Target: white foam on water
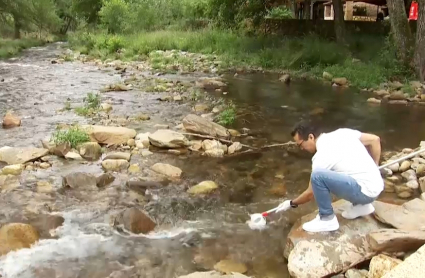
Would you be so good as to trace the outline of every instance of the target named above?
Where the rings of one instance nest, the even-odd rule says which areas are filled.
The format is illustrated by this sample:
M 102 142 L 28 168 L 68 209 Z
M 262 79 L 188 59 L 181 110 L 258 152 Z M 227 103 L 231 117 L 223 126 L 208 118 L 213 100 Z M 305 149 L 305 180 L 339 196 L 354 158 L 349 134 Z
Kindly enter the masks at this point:
M 115 242 L 112 236 L 105 236 L 98 234 L 90 234 L 84 233 L 81 229 L 81 223 L 89 224 L 89 226 L 108 229 L 109 224 L 103 223 L 86 223 L 99 215 L 100 211 L 91 211 L 87 212 L 80 210 L 75 210 L 61 213 L 54 213 L 62 215 L 65 219 L 63 225 L 56 229 L 52 234 L 58 236 L 58 239 L 47 239 L 41 240 L 29 248 L 21 249 L 10 252 L 6 255 L 0 258 L 0 273 L 2 277 L 13 278 L 34 278 L 33 270 L 37 268 L 53 268 L 61 262 L 65 262 L 71 260 L 83 260 L 86 258 L 100 254 L 108 254 L 108 256 L 118 256 L 123 250 Z M 143 234 L 119 235 L 126 238 L 143 237 L 150 239 L 161 239 L 172 238 L 181 234 L 191 232 L 197 229 L 189 228 L 176 227 L 167 230 L 151 232 L 145 235 Z M 114 229 L 113 232 L 118 234 Z
M 0 273 L 3 277 L 12 278 L 16 277 L 23 278 L 33 278 L 32 270 L 36 268 L 53 266 L 56 263 L 72 259 L 83 259 L 104 252 L 110 254 L 119 253 L 120 249 L 115 246 L 111 239 L 95 234 L 81 234 L 74 236 L 65 236 L 58 239 L 52 239 L 42 240 L 28 249 L 21 249 L 16 251 L 10 252 L 5 256 L 1 257 L 0 262 Z
M 0 62 L 0 66 L 2 66 L 7 67 L 5 66 L 14 67 L 26 67 L 39 68 L 43 68 L 43 67 L 36 65 L 30 64 L 14 63 Z

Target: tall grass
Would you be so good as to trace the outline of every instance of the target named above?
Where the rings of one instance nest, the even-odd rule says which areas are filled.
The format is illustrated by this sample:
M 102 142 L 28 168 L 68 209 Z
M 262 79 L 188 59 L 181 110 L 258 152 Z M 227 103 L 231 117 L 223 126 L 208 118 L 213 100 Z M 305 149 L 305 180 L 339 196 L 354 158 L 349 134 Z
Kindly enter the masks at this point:
M 13 39 L 6 39 L 0 38 L 0 59 L 4 58 L 8 58 L 14 56 L 18 54 L 24 49 L 25 49 L 36 46 L 40 46 L 40 45 L 44 44 L 44 41 L 37 39 L 33 38 Z
M 254 37 L 244 36 L 237 32 L 209 29 L 194 31 L 165 31 L 145 32 L 127 35 L 109 35 L 105 33 L 75 33 L 70 36 L 70 45 L 82 52 L 104 59 L 108 58 L 137 59 L 148 56 L 150 52 L 157 50 L 179 50 L 207 54 L 216 54 L 229 67 L 236 66 L 261 67 L 265 69 L 284 69 L 296 72 L 309 72 L 320 77 L 324 70 L 338 77 L 346 77 L 352 85 L 363 88 L 374 87 L 391 78 L 407 78 L 408 74 L 400 65 L 395 57 L 395 53 L 389 42 L 380 37 L 367 37 L 351 38 L 351 42 L 347 48 L 334 42 L 325 40 L 315 36 L 309 36 L 301 38 L 287 38 L 259 35 Z

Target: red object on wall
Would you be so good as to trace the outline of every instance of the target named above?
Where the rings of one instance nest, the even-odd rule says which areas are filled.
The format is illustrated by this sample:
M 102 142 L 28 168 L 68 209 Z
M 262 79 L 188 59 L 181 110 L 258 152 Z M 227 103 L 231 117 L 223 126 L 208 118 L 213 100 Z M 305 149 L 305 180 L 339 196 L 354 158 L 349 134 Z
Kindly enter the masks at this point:
M 418 18 L 418 3 L 414 1 L 413 0 L 410 7 L 409 16 L 409 20 L 417 20 Z

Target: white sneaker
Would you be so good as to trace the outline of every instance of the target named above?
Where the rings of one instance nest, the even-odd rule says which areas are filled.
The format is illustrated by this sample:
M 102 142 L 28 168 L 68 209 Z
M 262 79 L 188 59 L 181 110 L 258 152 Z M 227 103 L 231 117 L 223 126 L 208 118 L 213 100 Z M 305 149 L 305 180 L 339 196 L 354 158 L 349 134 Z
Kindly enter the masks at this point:
M 343 213 L 342 211 L 342 216 L 347 219 L 353 219 L 357 218 L 361 216 L 365 216 L 370 214 L 374 212 L 375 210 L 372 204 L 368 204 L 364 205 L 354 205 L 356 206 L 351 205 L 351 207 L 346 210 Z
M 317 215 L 316 218 L 309 222 L 303 224 L 302 228 L 306 231 L 309 232 L 326 232 L 335 231 L 339 229 L 339 223 L 336 216 L 334 216 L 332 220 L 328 220 L 328 221 L 321 220 L 319 215 Z

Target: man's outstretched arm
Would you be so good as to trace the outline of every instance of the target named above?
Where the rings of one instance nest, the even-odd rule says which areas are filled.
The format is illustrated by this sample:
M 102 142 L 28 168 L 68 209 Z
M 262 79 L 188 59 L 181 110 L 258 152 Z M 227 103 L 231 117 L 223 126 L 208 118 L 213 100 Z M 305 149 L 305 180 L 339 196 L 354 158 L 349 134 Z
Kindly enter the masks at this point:
M 377 165 L 379 166 L 379 162 L 381 153 L 381 148 L 380 137 L 376 135 L 367 133 L 362 133 L 360 137 L 360 141 L 366 146 L 371 156 Z
M 292 200 L 292 203 L 296 205 L 299 205 L 304 204 L 310 201 L 314 198 L 314 195 L 311 184 L 311 180 L 309 183 L 309 187 L 302 193 L 296 198 Z

